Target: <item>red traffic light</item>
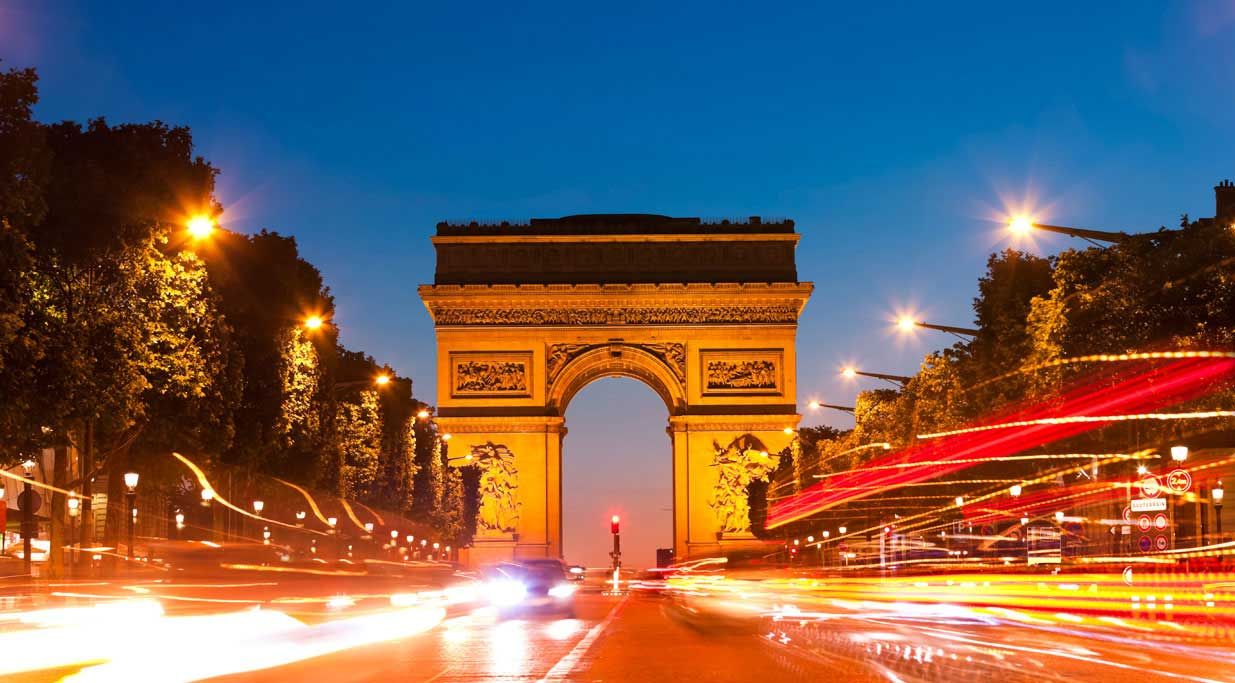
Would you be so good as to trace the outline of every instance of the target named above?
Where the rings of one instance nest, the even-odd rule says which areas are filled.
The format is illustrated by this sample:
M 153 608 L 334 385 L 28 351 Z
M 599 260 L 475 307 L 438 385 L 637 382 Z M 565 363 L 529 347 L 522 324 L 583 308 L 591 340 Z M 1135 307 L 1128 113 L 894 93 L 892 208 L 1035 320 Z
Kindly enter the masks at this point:
M 620 519 L 618 515 L 613 515 L 611 518 L 611 534 L 619 534 L 619 527 Z

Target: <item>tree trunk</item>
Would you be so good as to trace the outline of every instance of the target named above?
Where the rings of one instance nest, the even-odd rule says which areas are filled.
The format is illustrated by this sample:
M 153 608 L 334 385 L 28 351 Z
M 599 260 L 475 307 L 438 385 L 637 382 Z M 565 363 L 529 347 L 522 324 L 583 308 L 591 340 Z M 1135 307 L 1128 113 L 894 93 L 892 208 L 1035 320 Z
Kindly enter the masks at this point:
M 87 419 L 84 424 L 83 448 L 79 458 L 79 472 L 78 476 L 81 482 L 80 490 L 82 497 L 80 511 L 78 536 L 80 547 L 89 547 L 94 545 L 94 534 L 95 524 L 92 506 L 92 483 L 88 477 L 95 466 L 94 455 L 94 419 Z M 85 563 L 79 557 L 79 562 Z
M 55 488 L 50 497 L 50 506 L 46 509 L 49 520 L 49 554 L 47 566 L 47 577 L 51 579 L 62 579 L 65 575 L 65 557 L 64 548 L 67 544 L 66 505 L 67 498 L 62 491 L 68 483 L 70 446 L 63 446 L 53 449 L 53 472 L 52 483 Z
M 111 573 L 115 573 L 119 557 L 124 556 L 120 544 L 123 525 L 127 514 L 123 481 L 123 474 L 128 460 L 127 452 L 123 454 L 117 453 L 111 457 L 106 471 L 107 481 L 107 503 L 105 511 L 104 537 L 103 545 L 116 549 L 109 554 L 106 565 Z

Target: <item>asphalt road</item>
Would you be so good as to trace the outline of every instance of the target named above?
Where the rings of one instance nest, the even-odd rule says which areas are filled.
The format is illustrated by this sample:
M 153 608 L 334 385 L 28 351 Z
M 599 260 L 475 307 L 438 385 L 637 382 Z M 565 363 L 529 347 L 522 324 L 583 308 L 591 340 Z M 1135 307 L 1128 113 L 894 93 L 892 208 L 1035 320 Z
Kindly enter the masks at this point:
M 752 633 L 703 633 L 667 615 L 662 598 L 638 594 L 615 598 L 592 593 L 576 597 L 576 618 L 566 619 L 551 615 L 534 615 L 502 621 L 485 612 L 448 618 L 438 628 L 414 638 L 368 646 L 260 672 L 214 679 L 218 681 L 279 681 L 311 679 L 350 682 L 395 680 L 428 683 L 460 683 L 470 681 L 647 681 L 686 678 L 719 682 L 735 681 L 784 680 L 805 674 L 799 662 L 795 665 Z
M 877 582 L 854 597 L 811 599 L 812 590 L 795 589 L 792 582 L 729 582 L 666 594 L 638 591 L 618 598 L 588 591 L 576 595 L 574 616 L 546 614 L 501 619 L 469 598 L 432 602 L 444 594 L 432 585 L 399 580 L 318 578 L 294 581 L 65 584 L 18 601 L 23 619 L 0 630 L 1 666 L 23 657 L 29 666 L 9 669 L 2 680 L 129 680 L 186 681 L 216 676 L 215 681 L 400 681 L 421 682 L 506 681 L 882 681 L 963 683 L 969 681 L 1235 681 L 1233 635 L 1225 624 L 1130 619 L 1044 610 L 963 607 L 942 596 L 932 602 L 907 602 L 908 593 L 881 594 Z M 404 604 L 394 598 L 420 586 L 422 596 Z M 153 599 L 164 605 L 162 612 L 149 612 Z M 337 606 L 330 601 L 345 593 L 350 600 Z

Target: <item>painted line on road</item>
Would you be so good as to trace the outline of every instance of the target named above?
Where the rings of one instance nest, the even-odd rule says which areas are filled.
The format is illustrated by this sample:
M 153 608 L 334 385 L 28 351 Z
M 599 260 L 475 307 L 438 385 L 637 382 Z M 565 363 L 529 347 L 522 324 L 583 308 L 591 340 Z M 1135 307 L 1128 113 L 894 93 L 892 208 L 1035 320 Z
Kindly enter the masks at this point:
M 564 681 L 598 637 L 615 617 L 630 596 L 629 592 L 610 611 L 603 620 L 590 629 L 585 636 L 540 679 L 537 683 L 548 683 L 552 681 Z
M 435 675 L 425 680 L 421 683 L 431 683 L 441 678 L 451 671 L 452 671 L 453 667 L 447 667 Z

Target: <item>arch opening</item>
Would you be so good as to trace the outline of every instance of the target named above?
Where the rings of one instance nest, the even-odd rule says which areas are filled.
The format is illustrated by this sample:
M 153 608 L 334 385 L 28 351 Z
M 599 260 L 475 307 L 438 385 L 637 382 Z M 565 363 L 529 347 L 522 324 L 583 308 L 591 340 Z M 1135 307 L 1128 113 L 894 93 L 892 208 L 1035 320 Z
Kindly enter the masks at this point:
M 654 566 L 656 549 L 673 546 L 673 490 L 671 442 L 665 433 L 666 415 L 664 408 L 648 393 L 659 394 L 641 378 L 612 373 L 592 379 L 572 397 L 566 417 L 568 436 L 563 439 L 562 472 L 562 510 L 563 554 L 568 562 L 595 566 L 608 566 L 612 540 L 608 527 L 611 514 L 621 516 L 623 565 L 637 567 Z
M 638 380 L 647 386 L 661 398 L 670 416 L 680 414 L 684 411 L 687 401 L 685 394 L 683 370 L 676 371 L 666 361 L 639 347 L 616 344 L 592 349 L 567 362 L 550 384 L 547 399 L 548 406 L 556 410 L 558 415 L 564 415 L 573 397 L 592 382 L 608 377 L 624 377 Z

